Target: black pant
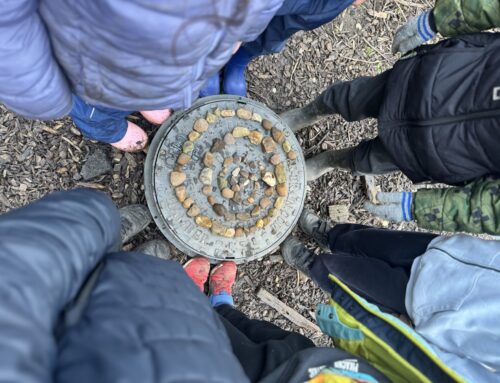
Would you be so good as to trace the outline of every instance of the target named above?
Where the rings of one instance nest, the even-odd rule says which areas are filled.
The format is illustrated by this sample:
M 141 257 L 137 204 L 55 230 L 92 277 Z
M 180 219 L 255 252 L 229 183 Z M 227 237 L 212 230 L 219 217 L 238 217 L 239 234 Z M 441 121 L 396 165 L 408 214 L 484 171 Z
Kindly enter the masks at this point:
M 221 305 L 216 308 L 225 327 L 231 343 L 233 351 L 250 380 L 254 382 L 259 380 L 268 374 L 301 350 L 308 348 L 315 347 L 311 340 L 297 333 L 285 331 L 271 323 L 264 321 L 250 319 L 245 315 L 229 305 Z
M 406 288 L 414 259 L 424 253 L 429 243 L 437 235 L 426 233 L 398 231 L 379 229 L 368 226 L 353 224 L 338 224 L 329 233 L 329 240 L 332 254 L 323 254 L 315 258 L 310 271 L 311 277 L 323 290 L 328 290 L 331 285 L 328 275 L 333 274 L 354 291 L 369 301 L 389 310 L 406 314 L 405 301 Z
M 387 71 L 375 77 L 360 77 L 350 81 L 336 83 L 322 93 L 315 101 L 317 107 L 321 114 L 340 114 L 346 121 L 358 121 L 368 118 L 377 118 L 384 97 L 385 89 L 389 71 Z M 352 172 L 359 175 L 366 174 L 385 174 L 400 170 L 391 157 L 378 137 L 374 139 L 363 141 L 353 149 L 350 155 L 350 165 Z

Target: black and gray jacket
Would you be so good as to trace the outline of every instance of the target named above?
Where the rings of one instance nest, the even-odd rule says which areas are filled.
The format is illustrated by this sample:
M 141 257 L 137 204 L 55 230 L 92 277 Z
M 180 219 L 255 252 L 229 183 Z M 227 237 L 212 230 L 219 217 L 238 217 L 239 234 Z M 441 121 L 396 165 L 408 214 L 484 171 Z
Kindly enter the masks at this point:
M 448 39 L 434 45 L 423 46 L 412 56 L 397 62 L 391 71 L 386 85 L 384 101 L 379 112 L 379 137 L 399 168 L 414 182 L 430 181 L 455 184 L 487 175 L 500 176 L 500 33 L 479 33 Z

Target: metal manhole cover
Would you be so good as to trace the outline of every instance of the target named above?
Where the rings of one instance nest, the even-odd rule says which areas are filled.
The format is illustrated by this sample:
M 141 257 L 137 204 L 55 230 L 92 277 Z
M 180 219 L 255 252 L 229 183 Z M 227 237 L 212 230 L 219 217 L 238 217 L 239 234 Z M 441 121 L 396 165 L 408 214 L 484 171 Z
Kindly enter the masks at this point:
M 300 146 L 294 135 L 275 113 L 261 103 L 235 96 L 223 95 L 201 99 L 186 111 L 174 114 L 157 132 L 149 149 L 145 169 L 145 185 L 147 202 L 156 223 L 166 238 L 180 250 L 190 256 L 202 255 L 214 261 L 233 260 L 239 263 L 262 257 L 271 252 L 288 236 L 298 219 L 303 207 L 305 196 L 305 164 Z

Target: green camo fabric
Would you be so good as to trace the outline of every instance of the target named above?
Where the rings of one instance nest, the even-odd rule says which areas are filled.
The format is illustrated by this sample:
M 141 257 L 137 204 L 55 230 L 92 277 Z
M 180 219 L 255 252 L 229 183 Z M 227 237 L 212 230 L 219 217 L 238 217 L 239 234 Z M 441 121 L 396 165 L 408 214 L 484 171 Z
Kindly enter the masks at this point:
M 437 0 L 433 12 L 437 29 L 442 35 L 447 37 L 461 34 L 477 32 L 497 27 L 500 27 L 500 0 Z
M 443 189 L 422 189 L 414 193 L 413 204 L 413 215 L 419 227 L 439 231 L 464 231 L 474 233 L 484 233 L 496 235 L 500 235 L 500 179 L 482 178 L 461 187 L 454 187 Z

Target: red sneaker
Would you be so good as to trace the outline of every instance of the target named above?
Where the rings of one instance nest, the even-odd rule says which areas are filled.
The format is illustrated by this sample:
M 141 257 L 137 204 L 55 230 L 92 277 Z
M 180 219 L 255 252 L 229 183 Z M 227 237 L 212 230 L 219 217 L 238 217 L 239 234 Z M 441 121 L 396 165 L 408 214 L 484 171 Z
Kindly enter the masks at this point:
M 210 270 L 210 263 L 206 258 L 199 256 L 200 257 L 195 257 L 189 260 L 183 267 L 187 274 L 198 287 L 202 293 L 204 291 L 204 286 L 208 278 Z
M 209 285 L 210 295 L 218 295 L 224 292 L 229 295 L 232 295 L 232 287 L 235 281 L 237 272 L 237 267 L 235 263 L 231 261 L 223 262 L 215 267 L 210 274 Z

